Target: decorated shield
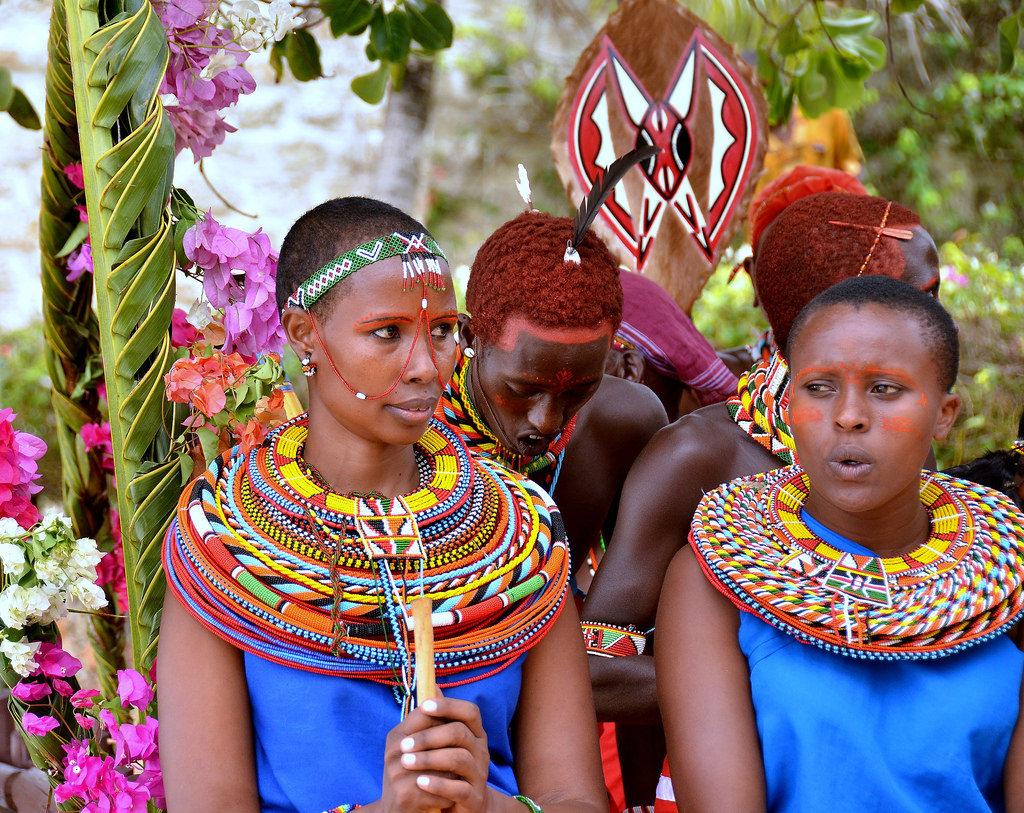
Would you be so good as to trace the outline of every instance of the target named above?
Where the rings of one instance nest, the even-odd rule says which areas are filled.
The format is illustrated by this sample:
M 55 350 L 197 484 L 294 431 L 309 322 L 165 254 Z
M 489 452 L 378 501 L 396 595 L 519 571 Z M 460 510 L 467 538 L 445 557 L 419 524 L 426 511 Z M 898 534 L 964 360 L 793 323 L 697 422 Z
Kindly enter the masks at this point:
M 553 124 L 553 150 L 557 169 L 573 204 L 578 203 L 616 156 L 648 143 L 662 148 L 660 153 L 629 172 L 605 204 L 594 226 L 624 265 L 659 282 L 688 314 L 727 245 L 743 222 L 762 164 L 766 135 L 766 106 L 752 69 L 737 56 L 730 45 L 676 0 L 624 0 L 581 56 L 561 95 Z

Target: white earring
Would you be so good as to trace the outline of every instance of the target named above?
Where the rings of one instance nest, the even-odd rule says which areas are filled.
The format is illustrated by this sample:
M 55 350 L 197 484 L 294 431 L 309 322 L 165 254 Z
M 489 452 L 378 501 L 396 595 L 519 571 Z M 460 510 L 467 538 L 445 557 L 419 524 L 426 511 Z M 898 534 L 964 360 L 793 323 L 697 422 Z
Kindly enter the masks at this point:
M 466 357 L 471 359 L 475 357 L 476 354 L 474 349 L 472 347 L 468 347 L 462 352 Z

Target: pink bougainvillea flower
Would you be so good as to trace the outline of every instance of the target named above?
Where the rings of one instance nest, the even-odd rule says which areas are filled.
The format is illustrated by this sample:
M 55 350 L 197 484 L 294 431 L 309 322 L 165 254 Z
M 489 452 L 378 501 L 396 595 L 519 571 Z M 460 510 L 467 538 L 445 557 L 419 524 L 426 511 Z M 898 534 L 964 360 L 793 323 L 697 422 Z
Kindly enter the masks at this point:
M 204 381 L 193 394 L 192 403 L 195 408 L 208 417 L 212 417 L 224 409 L 226 405 L 226 395 L 224 386 L 220 381 Z
M 43 488 L 35 482 L 39 477 L 37 462 L 46 452 L 46 444 L 40 439 L 28 433 L 17 431 L 13 428 L 13 421 L 17 417 L 11 408 L 0 409 L 0 518 L 5 517 L 13 518 L 23 528 L 28 529 L 40 520 L 40 514 L 31 501 L 31 496 Z
M 171 329 L 171 342 L 173 347 L 177 348 L 186 347 L 192 344 L 199 336 L 199 332 L 188 321 L 188 317 L 185 311 L 180 308 L 175 308 L 172 314 Z
M 70 698 L 73 694 L 74 690 L 70 683 L 65 680 L 58 678 L 52 678 L 51 681 L 55 691 L 62 696 Z
M 21 681 L 11 690 L 11 694 L 16 698 L 24 702 L 34 702 L 43 698 L 51 694 L 53 689 L 45 682 L 38 682 L 28 683 Z
M 68 256 L 67 265 L 69 272 L 65 279 L 69 282 L 77 280 L 84 272 L 94 273 L 93 262 L 90 239 L 87 237 L 80 247 L 76 249 Z
M 26 733 L 36 736 L 44 736 L 49 732 L 59 727 L 60 723 L 53 717 L 48 715 L 39 716 L 31 712 L 25 712 L 22 718 L 22 725 Z
M 62 649 L 59 645 L 44 641 L 40 646 L 36 659 L 38 666 L 35 674 L 42 674 L 51 677 L 65 678 L 74 676 L 81 670 L 82 664 L 79 660 Z
M 65 781 L 54 789 L 54 798 L 62 804 L 74 796 L 88 801 L 97 798 L 105 785 L 109 784 L 108 775 L 114 771 L 114 760 L 110 757 L 103 758 L 89 755 L 89 740 L 75 740 L 62 746 L 65 752 L 63 777 Z
M 173 364 L 168 372 L 164 377 L 166 398 L 170 401 L 178 403 L 189 403 L 193 394 L 203 382 L 203 375 L 196 369 L 191 359 L 179 359 Z
M 82 205 L 75 205 L 73 208 L 78 212 L 80 221 L 84 223 L 88 223 L 88 211 L 86 206 Z
M 118 681 L 118 694 L 124 707 L 133 706 L 141 710 L 149 706 L 154 696 L 153 689 L 144 677 L 134 669 L 126 669 L 117 671 Z
M 83 168 L 81 163 L 69 164 L 63 168 L 63 172 L 73 186 L 80 190 L 84 190 L 84 175 Z
M 101 424 L 93 423 L 84 424 L 80 433 L 87 452 L 92 450 L 98 448 L 107 453 L 112 453 L 112 449 L 111 430 L 109 421 Z
M 74 717 L 78 725 L 85 730 L 92 730 L 95 724 L 95 720 L 91 717 L 75 712 Z
M 100 696 L 101 692 L 94 689 L 82 689 L 72 695 L 70 699 L 71 704 L 76 708 L 91 708 L 95 705 L 93 698 Z
M 121 764 L 151 757 L 157 750 L 158 722 L 156 718 L 150 716 L 142 723 L 137 725 L 127 724 L 120 724 L 118 734 L 113 737 L 115 745 L 115 760 Z

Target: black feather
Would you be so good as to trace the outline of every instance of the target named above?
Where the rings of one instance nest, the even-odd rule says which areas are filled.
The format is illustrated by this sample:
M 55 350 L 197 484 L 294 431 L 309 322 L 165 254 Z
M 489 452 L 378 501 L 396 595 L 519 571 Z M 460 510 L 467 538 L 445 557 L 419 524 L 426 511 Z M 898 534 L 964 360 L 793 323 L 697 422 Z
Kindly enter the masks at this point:
M 661 152 L 661 148 L 653 145 L 647 145 L 637 148 L 616 159 L 602 175 L 600 179 L 583 199 L 575 216 L 572 243 L 574 248 L 580 245 L 601 207 L 616 185 L 633 166 L 654 156 Z

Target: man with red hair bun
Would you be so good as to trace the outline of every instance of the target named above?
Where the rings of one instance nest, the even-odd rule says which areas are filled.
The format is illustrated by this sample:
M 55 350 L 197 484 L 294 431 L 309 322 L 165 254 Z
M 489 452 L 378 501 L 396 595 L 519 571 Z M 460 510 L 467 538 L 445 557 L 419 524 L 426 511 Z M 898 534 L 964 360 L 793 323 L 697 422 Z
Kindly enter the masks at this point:
M 703 494 L 730 480 L 779 468 L 795 460 L 788 413 L 788 370 L 770 342 L 768 358 L 760 360 L 740 381 L 736 398 L 694 411 L 659 432 L 638 458 L 625 484 L 615 532 L 581 612 L 583 622 L 647 630 L 653 626 L 663 575 L 674 554 L 686 543 L 694 510 Z M 784 342 L 796 313 L 820 292 L 844 278 L 881 274 L 896 277 L 930 292 L 937 288 L 939 275 L 936 245 L 912 212 L 886 199 L 835 191 L 813 194 L 789 204 L 764 230 L 756 251 L 753 278 L 755 293 L 778 340 Z M 591 674 L 599 718 L 631 722 L 658 721 L 653 657 L 629 656 L 591 662 Z
M 471 449 L 495 458 L 546 487 L 559 506 L 570 542 L 573 572 L 576 576 L 591 549 L 597 547 L 631 464 L 654 433 L 668 422 L 658 397 L 638 384 L 604 375 L 605 360 L 622 316 L 623 296 L 616 260 L 596 235 L 590 232 L 575 248 L 579 263 L 566 250 L 573 237 L 573 219 L 528 210 L 500 227 L 480 247 L 472 267 L 466 293 L 467 314 L 460 315 L 461 358 L 440 404 L 445 419 L 463 435 Z

